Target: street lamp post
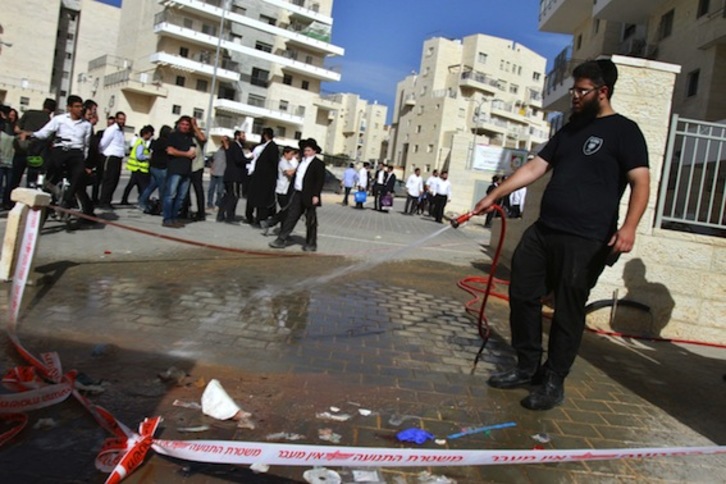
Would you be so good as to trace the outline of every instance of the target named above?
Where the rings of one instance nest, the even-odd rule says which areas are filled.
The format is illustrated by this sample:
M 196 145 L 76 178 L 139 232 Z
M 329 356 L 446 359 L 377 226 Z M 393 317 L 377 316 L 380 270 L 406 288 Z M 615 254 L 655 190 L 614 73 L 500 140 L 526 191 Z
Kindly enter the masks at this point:
M 208 145 L 211 131 L 211 121 L 213 105 L 216 87 L 217 73 L 219 65 L 221 46 L 224 30 L 224 23 L 227 11 L 230 9 L 231 1 L 233 0 L 224 0 L 222 7 L 222 12 L 219 29 L 214 64 L 211 87 L 205 124 L 208 141 L 204 146 L 204 155 L 206 155 Z

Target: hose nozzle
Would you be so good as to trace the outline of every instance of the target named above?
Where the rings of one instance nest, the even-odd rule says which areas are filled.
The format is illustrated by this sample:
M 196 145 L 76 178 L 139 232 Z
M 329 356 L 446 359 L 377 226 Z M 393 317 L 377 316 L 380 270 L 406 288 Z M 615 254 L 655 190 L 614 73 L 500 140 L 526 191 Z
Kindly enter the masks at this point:
M 453 228 L 457 228 L 462 224 L 466 222 L 472 217 L 474 216 L 474 212 L 468 212 L 456 218 L 451 220 L 451 225 Z

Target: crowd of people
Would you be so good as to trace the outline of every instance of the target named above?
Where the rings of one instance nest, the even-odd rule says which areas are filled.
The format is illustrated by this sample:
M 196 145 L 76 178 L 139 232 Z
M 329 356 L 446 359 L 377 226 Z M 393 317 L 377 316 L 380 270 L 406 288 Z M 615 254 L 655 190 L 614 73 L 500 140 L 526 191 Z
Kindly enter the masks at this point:
M 369 194 L 373 199 L 373 208 L 377 211 L 387 213 L 386 209 L 392 206 L 397 179 L 392 165 L 380 164 L 373 173 L 369 162 L 365 162 L 360 169 L 356 170 L 354 162 L 350 164 L 343 173 L 341 183 L 344 194 L 342 205 L 347 206 L 352 192 L 355 203 L 355 208 L 362 210 Z M 452 190 L 447 171 L 442 171 L 440 175 L 437 169 L 424 181 L 422 177 L 420 168 L 415 168 L 414 172 L 408 177 L 405 184 L 406 198 L 403 214 L 408 215 L 421 215 L 426 213 L 442 224 L 446 204 L 451 200 Z
M 120 111 L 107 118 L 105 129 L 95 130 L 98 118 L 96 102 L 73 95 L 68 97 L 65 113 L 56 114 L 57 103 L 52 99 L 46 99 L 41 110 L 28 110 L 21 116 L 10 106 L 0 106 L 0 193 L 3 209 L 13 208 L 10 193 L 19 186 L 24 175 L 28 187 L 50 190 L 64 178 L 69 182 L 62 199 L 53 201 L 61 208 L 80 208 L 86 216 L 80 223 L 94 223 L 95 209 L 114 211 L 113 196 L 119 183 L 124 161 L 130 176 L 121 196 L 120 205 L 131 205 L 129 198 L 135 188 L 138 194 L 136 206 L 145 213 L 162 215 L 162 227 L 180 229 L 190 222 L 205 220 L 208 209 L 217 210 L 217 221 L 232 224 L 246 223 L 263 229 L 265 235 L 279 223 L 278 236 L 270 245 L 274 248 L 286 247 L 297 220 L 305 213 L 307 233 L 305 251 L 317 250 L 317 226 L 316 207 L 320 205 L 325 173 L 324 163 L 316 156 L 322 151 L 313 138 L 301 140 L 298 147 L 277 147 L 271 127 L 262 129 L 260 144 L 249 146 L 245 131 L 235 131 L 233 139 L 225 136 L 212 158 L 206 204 L 203 186 L 205 134 L 192 116 L 182 116 L 171 126 L 163 125 L 155 138 L 156 129 L 150 125 L 142 127 L 128 146 L 126 142 L 126 114 Z M 242 197 L 247 199 L 244 217 L 236 216 L 237 205 Z M 192 211 L 191 191 L 195 194 L 196 211 Z

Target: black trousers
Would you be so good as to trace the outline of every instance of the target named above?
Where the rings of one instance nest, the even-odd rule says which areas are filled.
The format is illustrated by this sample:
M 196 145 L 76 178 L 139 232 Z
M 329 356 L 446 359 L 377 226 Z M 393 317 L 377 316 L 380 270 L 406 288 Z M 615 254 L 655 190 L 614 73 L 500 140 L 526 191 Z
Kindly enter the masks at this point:
M 405 203 L 404 213 L 411 214 L 415 213 L 415 212 L 418 207 L 418 197 L 411 196 L 410 194 L 407 194 L 406 205 Z
M 107 156 L 103 162 L 103 178 L 101 184 L 101 194 L 98 202 L 102 205 L 111 205 L 113 195 L 118 185 L 121 172 L 122 158 L 115 156 Z
M 283 223 L 289 212 L 289 206 L 291 199 L 291 195 L 287 194 L 276 193 L 277 202 L 280 208 L 276 213 L 269 215 L 271 216 L 267 219 L 270 226 L 276 225 L 278 223 Z
M 128 204 L 128 198 L 133 188 L 136 187 L 138 192 L 137 196 L 137 200 L 146 189 L 150 182 L 150 173 L 142 173 L 138 171 L 133 171 L 131 175 L 122 195 L 122 204 Z
M 347 206 L 349 203 L 349 198 L 351 191 L 352 187 L 344 187 L 344 198 L 342 204 L 342 205 Z
M 242 186 L 240 182 L 232 182 L 224 181 L 224 194 L 222 198 L 217 216 L 217 220 L 220 221 L 234 222 L 236 219 L 236 210 L 237 204 L 241 196 Z
M 300 191 L 294 191 L 291 196 L 288 213 L 282 224 L 278 238 L 281 240 L 287 240 L 294 229 L 300 217 L 304 214 L 306 218 L 306 245 L 313 246 L 317 246 L 317 229 L 318 225 L 316 207 L 314 206 L 306 207 L 303 203 L 302 196 Z
M 382 192 L 384 192 L 384 185 L 376 183 L 373 187 L 372 191 L 372 195 L 374 198 L 374 210 L 380 210 L 381 208 L 380 197 L 382 196 Z
M 68 189 L 64 195 L 64 199 L 61 201 L 65 207 L 74 207 L 76 193 L 81 190 L 85 191 L 85 185 L 86 177 L 84 161 L 84 154 L 82 150 L 78 149 L 65 150 L 61 148 L 53 148 L 51 151 L 50 162 L 47 168 L 48 177 L 52 183 L 56 183 L 62 179 L 64 175 L 67 176 L 69 183 Z M 83 207 L 85 213 L 88 207 Z
M 191 204 L 191 191 L 194 190 L 197 208 L 197 217 L 204 217 L 206 208 L 205 201 L 205 197 L 203 183 L 203 178 L 204 168 L 191 173 L 190 178 L 190 183 L 191 187 L 187 194 L 187 196 L 182 209 L 182 218 L 188 217 Z
M 434 210 L 433 215 L 437 222 L 443 222 L 443 218 L 445 207 L 447 203 L 448 199 L 447 195 L 436 195 L 434 198 Z
M 513 348 L 517 351 L 518 367 L 531 372 L 540 366 L 542 352 L 542 298 L 554 291 L 555 310 L 550 331 L 546 369 L 564 378 L 569 372 L 579 349 L 585 325 L 585 306 L 591 290 L 603 269 L 609 249 L 606 243 L 556 231 L 535 223 L 526 230 L 513 256 L 510 289 L 510 324 Z

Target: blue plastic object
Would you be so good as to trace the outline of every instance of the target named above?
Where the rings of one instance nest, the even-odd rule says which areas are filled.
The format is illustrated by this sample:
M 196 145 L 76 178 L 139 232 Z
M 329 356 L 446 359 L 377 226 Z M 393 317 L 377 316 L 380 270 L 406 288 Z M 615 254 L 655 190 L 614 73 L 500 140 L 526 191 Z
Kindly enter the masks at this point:
M 425 443 L 427 440 L 431 440 L 435 438 L 434 435 L 424 430 L 417 428 L 411 428 L 398 432 L 396 436 L 399 441 L 404 442 L 412 442 L 420 445 Z
M 367 195 L 365 191 L 357 191 L 354 196 L 354 199 L 356 203 L 365 203 L 367 198 Z

